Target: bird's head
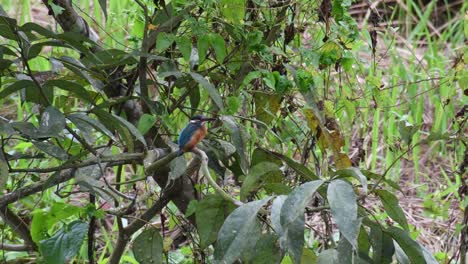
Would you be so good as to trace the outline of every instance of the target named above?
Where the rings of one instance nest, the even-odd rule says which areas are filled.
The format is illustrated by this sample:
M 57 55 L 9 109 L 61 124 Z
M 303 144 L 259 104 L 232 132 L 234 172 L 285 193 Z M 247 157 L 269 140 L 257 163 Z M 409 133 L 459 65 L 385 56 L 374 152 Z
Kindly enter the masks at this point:
M 202 115 L 195 115 L 190 119 L 190 123 L 193 124 L 203 124 L 208 121 L 213 121 L 217 119 L 215 118 L 209 118 Z

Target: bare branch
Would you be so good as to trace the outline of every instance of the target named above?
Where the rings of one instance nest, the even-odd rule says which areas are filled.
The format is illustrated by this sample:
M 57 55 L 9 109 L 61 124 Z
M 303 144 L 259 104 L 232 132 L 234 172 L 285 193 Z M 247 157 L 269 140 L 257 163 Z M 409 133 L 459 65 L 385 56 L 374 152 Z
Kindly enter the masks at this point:
M 37 248 L 31 237 L 29 228 L 27 224 L 18 216 L 13 212 L 5 205 L 1 205 L 3 206 L 0 206 L 0 215 L 4 220 L 6 224 L 7 224 L 11 227 L 12 231 L 16 233 L 23 239 L 26 244 L 34 250 L 37 250 Z

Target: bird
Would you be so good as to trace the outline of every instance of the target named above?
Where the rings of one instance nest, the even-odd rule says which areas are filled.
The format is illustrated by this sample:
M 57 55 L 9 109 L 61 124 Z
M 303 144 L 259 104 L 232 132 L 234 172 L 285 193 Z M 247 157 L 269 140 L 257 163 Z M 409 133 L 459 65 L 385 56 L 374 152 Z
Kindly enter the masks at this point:
M 206 121 L 213 121 L 217 118 L 208 118 L 202 115 L 196 115 L 192 117 L 187 125 L 181 132 L 178 139 L 178 145 L 179 147 L 178 152 L 178 156 L 180 156 L 194 148 L 206 135 L 207 133 Z

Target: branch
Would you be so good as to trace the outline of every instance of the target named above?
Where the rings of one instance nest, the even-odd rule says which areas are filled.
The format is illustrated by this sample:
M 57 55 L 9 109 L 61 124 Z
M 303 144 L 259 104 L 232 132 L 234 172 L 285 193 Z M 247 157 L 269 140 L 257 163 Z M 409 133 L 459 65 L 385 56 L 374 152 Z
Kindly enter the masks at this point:
M 0 250 L 11 251 L 30 251 L 34 250 L 33 247 L 32 247 L 28 245 L 24 245 L 8 244 L 0 244 Z
M 76 164 L 65 164 L 60 166 L 48 168 L 34 168 L 30 169 L 18 168 L 13 168 L 8 171 L 11 173 L 26 173 L 30 172 L 37 173 L 48 173 L 60 171 L 67 169 L 77 168 L 84 167 L 100 163 L 109 162 L 113 164 L 110 166 L 115 166 L 121 164 L 126 164 L 131 163 L 136 161 L 140 163 L 143 158 L 144 153 L 122 153 L 117 155 L 109 156 L 103 156 L 99 158 L 95 157 L 85 160 L 80 163 Z
M 18 234 L 31 249 L 36 250 L 37 250 L 37 245 L 33 242 L 28 225 L 18 216 L 7 207 L 7 205 L 3 205 L 1 206 L 0 207 L 0 216 L 4 219 L 5 223 L 9 225 L 11 227 L 12 231 Z
M 170 199 L 170 192 L 164 192 L 161 196 L 159 200 L 156 202 L 142 214 L 139 218 L 135 220 L 129 225 L 123 229 L 119 231 L 119 234 L 116 245 L 109 260 L 109 264 L 116 264 L 120 263 L 121 256 L 122 256 L 125 250 L 126 246 L 130 240 L 131 236 L 148 222 L 169 203 Z
M 40 192 L 46 189 L 69 180 L 72 179 L 77 168 L 84 167 L 91 165 L 96 164 L 103 162 L 107 162 L 106 167 L 110 167 L 119 165 L 124 164 L 129 164 L 136 161 L 141 161 L 142 155 L 144 154 L 138 153 L 124 153 L 113 156 L 109 156 L 103 157 L 99 160 L 98 158 L 93 158 L 86 160 L 79 164 L 63 166 L 59 169 L 46 171 L 48 172 L 61 171 L 59 174 L 54 175 L 47 179 L 32 184 L 22 188 L 18 189 L 13 192 L 7 194 L 0 197 L 0 206 L 4 206 L 11 203 L 19 200 L 30 195 Z M 41 169 L 23 169 L 29 172 L 31 171 L 37 171 Z M 62 167 L 68 167 L 65 169 Z

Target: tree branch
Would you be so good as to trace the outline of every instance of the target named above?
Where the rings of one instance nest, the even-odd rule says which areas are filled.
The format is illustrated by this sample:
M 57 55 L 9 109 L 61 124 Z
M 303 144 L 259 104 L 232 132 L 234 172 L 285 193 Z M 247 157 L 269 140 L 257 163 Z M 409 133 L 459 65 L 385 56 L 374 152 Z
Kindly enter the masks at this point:
M 27 246 L 34 250 L 38 250 L 36 245 L 32 239 L 28 225 L 18 216 L 7 207 L 7 205 L 3 205 L 1 206 L 0 207 L 0 215 L 4 220 L 6 224 L 7 224 L 11 227 L 12 231 L 16 233 L 23 239 Z

